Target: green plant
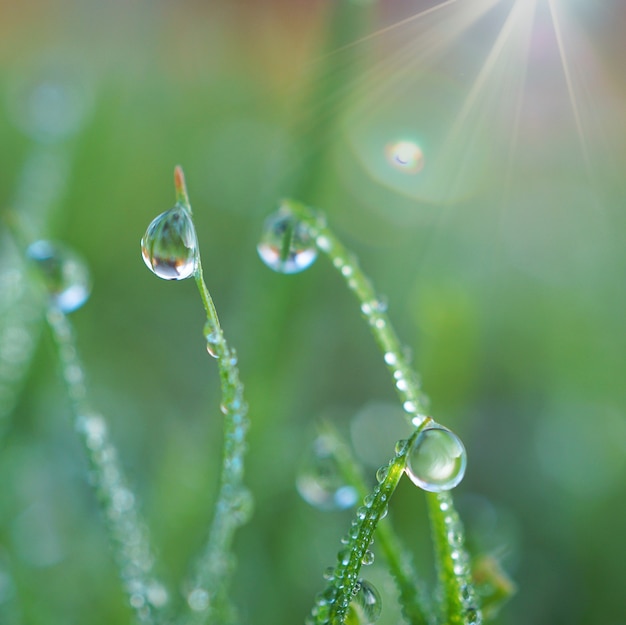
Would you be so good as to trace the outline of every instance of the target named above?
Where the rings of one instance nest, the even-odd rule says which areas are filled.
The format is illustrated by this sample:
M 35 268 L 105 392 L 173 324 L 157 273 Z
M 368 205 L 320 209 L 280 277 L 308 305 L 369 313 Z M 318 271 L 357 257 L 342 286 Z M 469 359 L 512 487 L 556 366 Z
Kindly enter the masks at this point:
M 465 549 L 463 528 L 449 491 L 461 481 L 465 470 L 465 450 L 458 437 L 426 415 L 428 402 L 396 336 L 382 300 L 377 295 L 355 259 L 328 228 L 323 217 L 298 202 L 284 201 L 279 211 L 268 218 L 258 251 L 266 264 L 280 273 L 297 273 L 314 263 L 319 250 L 326 254 L 354 294 L 378 344 L 413 431 L 409 438 L 398 442 L 393 458 L 376 473 L 377 487 L 370 493 L 357 462 L 330 423 L 324 429 L 338 474 L 363 500 L 341 545 L 336 564 L 325 571 L 326 587 L 317 596 L 309 621 L 316 624 L 373 623 L 381 613 L 381 596 L 370 582 L 361 577 L 361 569 L 374 561 L 370 546 L 376 533 L 391 574 L 397 583 L 399 600 L 407 623 L 417 625 L 438 623 L 471 625 L 482 622 L 481 599 L 489 610 L 507 594 L 502 584 L 493 592 L 494 574 L 481 582 L 484 592 L 477 593 L 472 578 L 469 557 Z M 224 441 L 220 485 L 208 538 L 184 586 L 186 599 L 182 602 L 157 578 L 154 551 L 137 506 L 137 499 L 124 473 L 103 417 L 93 410 L 87 398 L 84 369 L 78 355 L 74 333 L 66 315 L 85 303 L 89 293 L 88 279 L 80 260 L 62 246 L 41 240 L 27 246 L 19 229 L 14 227 L 15 237 L 29 257 L 33 279 L 48 294 L 47 319 L 57 345 L 57 351 L 74 416 L 74 426 L 89 461 L 90 481 L 97 496 L 126 594 L 140 621 L 155 625 L 172 622 L 188 624 L 237 622 L 237 612 L 226 592 L 235 567 L 232 552 L 235 530 L 250 518 L 253 497 L 243 483 L 243 460 L 246 447 L 247 409 L 237 367 L 237 355 L 225 340 L 211 296 L 204 281 L 196 233 L 182 170 L 175 168 L 176 205 L 152 220 L 142 241 L 142 255 L 147 266 L 160 278 L 177 280 L 194 277 L 206 314 L 204 333 L 208 353 L 217 361 L 221 383 Z M 385 518 L 397 484 L 404 473 L 427 493 L 439 587 L 430 594 L 417 574 L 408 553 Z

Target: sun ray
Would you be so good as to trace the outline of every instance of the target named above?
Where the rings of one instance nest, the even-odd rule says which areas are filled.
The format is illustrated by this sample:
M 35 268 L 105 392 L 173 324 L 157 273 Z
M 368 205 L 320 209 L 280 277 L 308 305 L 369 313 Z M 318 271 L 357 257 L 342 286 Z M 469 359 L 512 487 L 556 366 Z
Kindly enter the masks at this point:
M 548 0 L 548 4 L 549 8 L 562 67 L 577 133 L 581 148 L 582 154 L 584 160 L 588 175 L 591 175 L 591 163 L 588 144 L 581 118 L 580 110 L 574 87 L 571 70 L 565 48 L 561 27 L 561 21 L 557 13 L 554 0 Z
M 492 79 L 498 64 L 507 63 L 514 52 L 520 48 L 526 48 L 523 55 L 519 55 L 523 66 L 515 68 L 517 74 L 522 80 L 526 70 L 528 42 L 530 30 L 536 4 L 536 0 L 516 0 L 503 25 L 487 57 L 466 98 L 453 127 L 450 132 L 450 140 L 454 140 L 455 137 L 466 123 L 469 116 L 476 104 L 479 96 L 483 93 L 490 79 Z M 509 45 L 509 57 L 504 59 L 506 50 Z M 519 39 L 512 41 L 514 35 L 518 35 Z M 517 62 L 518 58 L 512 61 Z
M 452 4 L 459 2 L 459 0 L 447 0 L 439 4 L 419 12 L 383 28 L 377 30 L 356 40 L 327 53 L 323 58 L 339 53 L 366 42 L 414 22 L 440 10 Z

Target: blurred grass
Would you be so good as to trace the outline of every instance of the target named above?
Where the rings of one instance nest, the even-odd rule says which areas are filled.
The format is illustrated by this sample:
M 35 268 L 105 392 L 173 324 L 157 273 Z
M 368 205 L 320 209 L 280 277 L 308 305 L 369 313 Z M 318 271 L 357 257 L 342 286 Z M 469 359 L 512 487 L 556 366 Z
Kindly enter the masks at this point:
M 369 401 L 394 400 L 384 369 L 353 300 L 323 261 L 299 277 L 272 275 L 256 257 L 255 245 L 261 225 L 307 157 L 299 137 L 314 132 L 319 103 L 310 100 L 308 82 L 318 71 L 326 4 L 276 1 L 256 3 L 0 3 L 0 207 L 12 206 L 24 163 L 37 145 L 15 123 L 23 83 L 56 68 L 67 71 L 85 96 L 84 121 L 76 133 L 55 144 L 72 162 L 65 193 L 41 235 L 64 239 L 87 258 L 95 278 L 92 299 L 74 317 L 95 405 L 109 418 L 125 464 L 137 487 L 168 578 L 176 584 L 202 538 L 216 485 L 221 439 L 217 375 L 200 338 L 204 318 L 192 284 L 161 283 L 147 272 L 139 256 L 139 240 L 150 220 L 173 203 L 171 172 L 175 162 L 185 166 L 208 282 L 230 342 L 237 348 L 252 421 L 247 479 L 256 499 L 255 518 L 239 535 L 235 595 L 248 622 L 302 621 L 322 585 L 321 572 L 333 560 L 350 515 L 311 510 L 297 497 L 293 479 L 318 417 L 331 410 L 347 433 L 351 418 Z M 444 59 L 405 73 L 397 90 L 367 92 L 390 77 L 367 72 L 405 40 L 427 36 L 433 30 L 403 27 L 357 47 L 364 77 L 334 133 L 316 199 L 383 293 L 432 399 L 433 413 L 462 436 L 469 452 L 468 475 L 456 492 L 466 501 L 475 536 L 504 536 L 510 544 L 505 560 L 520 590 L 498 619 L 501 624 L 622 623 L 623 605 L 626 448 L 624 191 L 626 82 L 616 59 L 623 56 L 624 7 L 617 3 L 571 11 L 593 45 L 570 36 L 567 48 L 588 62 L 577 66 L 577 85 L 593 85 L 580 102 L 592 170 L 585 166 L 559 63 L 548 44 L 532 53 L 517 149 L 510 172 L 506 166 L 513 114 L 491 103 L 472 140 L 457 147 L 464 161 L 479 163 L 472 186 L 459 194 L 445 174 L 437 183 L 450 197 L 444 204 L 409 196 L 397 178 L 376 179 L 366 155 L 355 151 L 372 115 L 378 133 L 397 115 L 436 142 L 467 93 L 510 2 L 503 2 L 449 49 Z M 0 555 L 10 563 L 25 623 L 98 625 L 129 622 L 92 497 L 85 484 L 84 461 L 68 425 L 67 409 L 49 339 L 44 336 L 0 453 Z M 390 511 L 426 576 L 431 569 L 423 497 L 409 484 L 402 484 Z M 376 12 L 381 27 L 434 4 L 393 1 Z M 383 573 L 373 570 L 385 601 L 382 625 L 396 621 Z M 537 40 L 547 36 L 545 3 L 538 3 Z M 339 67 L 348 57 L 339 51 L 333 59 Z M 445 19 L 428 27 L 446 30 Z

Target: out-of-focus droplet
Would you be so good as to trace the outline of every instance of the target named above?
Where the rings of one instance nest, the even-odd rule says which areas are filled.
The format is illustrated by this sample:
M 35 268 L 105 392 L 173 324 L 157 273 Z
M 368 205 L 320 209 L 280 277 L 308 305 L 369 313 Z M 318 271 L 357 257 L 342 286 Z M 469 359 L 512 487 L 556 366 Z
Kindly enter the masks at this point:
M 377 589 L 369 582 L 361 578 L 357 583 L 350 605 L 347 612 L 345 621 L 347 625 L 372 625 L 379 619 L 382 609 L 382 599 Z
M 306 224 L 300 221 L 287 209 L 281 208 L 275 213 L 269 216 L 264 223 L 263 232 L 257 250 L 262 261 L 271 269 L 279 273 L 290 274 L 301 272 L 309 267 L 316 260 L 318 253 L 315 241 Z
M 27 248 L 27 256 L 37 264 L 43 276 L 45 284 L 53 304 L 65 313 L 72 312 L 82 306 L 88 299 L 90 292 L 90 278 L 86 264 L 76 253 L 61 244 L 39 239 Z
M 411 481 L 424 490 L 435 492 L 450 490 L 460 483 L 464 476 L 466 467 L 466 452 L 464 446 L 459 437 L 449 430 L 441 426 L 437 425 L 424 429 L 417 437 L 412 445 L 407 457 L 407 465 L 405 471 Z
M 297 490 L 303 499 L 311 505 L 321 510 L 337 510 L 350 508 L 357 502 L 358 496 L 356 489 L 346 483 L 341 475 L 335 455 L 335 442 L 330 436 L 320 435 L 314 441 L 310 455 L 305 461 L 296 481 Z
M 10 88 L 8 107 L 17 126 L 33 139 L 45 143 L 50 143 L 65 140 L 79 131 L 88 117 L 94 101 L 93 90 L 86 75 L 74 62 L 58 59 L 25 73 L 23 78 Z
M 241 486 L 232 497 L 231 506 L 231 513 L 238 524 L 244 524 L 251 518 L 254 507 L 254 502 L 252 494 L 249 489 Z
M 187 599 L 188 604 L 191 609 L 196 612 L 200 612 L 205 610 L 209 607 L 210 597 L 208 591 L 203 588 L 195 588 L 188 594 Z
M 416 142 L 405 140 L 400 140 L 387 145 L 385 150 L 388 161 L 392 166 L 401 171 L 408 174 L 415 174 L 420 172 L 424 166 L 424 155 L 422 150 Z
M 160 278 L 168 280 L 180 280 L 188 278 L 193 275 L 197 267 L 198 259 L 198 243 L 194 225 L 191 216 L 187 210 L 181 206 L 176 206 L 156 217 L 149 225 L 144 236 L 141 241 L 142 256 L 148 268 Z

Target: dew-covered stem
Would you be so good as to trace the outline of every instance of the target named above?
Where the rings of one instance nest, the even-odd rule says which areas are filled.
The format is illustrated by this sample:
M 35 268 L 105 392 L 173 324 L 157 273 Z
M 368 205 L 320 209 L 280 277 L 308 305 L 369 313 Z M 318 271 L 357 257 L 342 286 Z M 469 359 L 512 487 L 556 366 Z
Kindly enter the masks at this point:
M 453 625 L 478 625 L 483 620 L 471 576 L 469 557 L 464 546 L 464 530 L 458 514 L 454 508 L 452 497 L 449 491 L 437 493 L 426 493 L 429 508 L 437 571 L 440 586 L 443 590 L 441 603 L 439 607 L 441 622 Z
M 373 535 L 381 518 L 385 516 L 389 501 L 404 471 L 408 451 L 419 430 L 416 430 L 408 441 L 402 441 L 396 450 L 396 455 L 390 462 L 380 481 L 372 493 L 366 497 L 366 503 L 357 509 L 356 516 L 352 523 L 352 527 L 347 544 L 338 555 L 338 561 L 328 586 L 317 598 L 312 614 L 315 623 L 319 625 L 326 623 L 333 625 L 341 625 L 345 620 L 347 611 L 351 601 L 359 589 L 359 574 L 365 554 L 373 539 Z
M 376 540 L 381 554 L 387 563 L 390 572 L 396 583 L 398 590 L 402 611 L 407 623 L 411 625 L 428 625 L 434 622 L 434 615 L 430 604 L 424 590 L 424 584 L 417 574 L 408 550 L 401 543 L 391 524 L 389 517 L 379 520 L 376 530 Z M 338 434 L 330 425 L 326 425 L 324 429 L 325 434 L 331 435 L 336 442 L 334 453 L 341 473 L 346 482 L 354 487 L 362 500 L 366 500 L 369 492 L 360 468 L 347 445 L 341 441 Z
M 362 313 L 368 322 L 404 407 L 416 429 L 412 437 L 415 442 L 421 431 L 433 426 L 442 431 L 433 419 L 425 415 L 428 404 L 427 398 L 421 389 L 418 376 L 409 365 L 397 336 L 386 313 L 386 305 L 382 303 L 371 283 L 360 267 L 358 261 L 325 224 L 319 215 L 301 203 L 290 200 L 283 203 L 295 216 L 306 224 L 319 250 L 325 253 L 346 281 L 348 287 L 358 299 Z M 463 546 L 464 538 L 463 528 L 453 504 L 452 495 L 448 492 L 427 493 L 429 501 L 429 516 L 435 544 L 435 554 L 442 599 L 442 611 L 446 616 L 444 622 L 476 625 L 482 620 L 471 578 L 468 558 Z M 464 452 L 459 440 L 460 450 Z
M 217 360 L 221 384 L 221 410 L 224 415 L 224 447 L 219 489 L 208 539 L 197 560 L 190 578 L 185 586 L 187 609 L 180 619 L 180 623 L 199 625 L 209 622 L 226 623 L 233 610 L 226 597 L 227 588 L 234 566 L 232 550 L 236 529 L 248 520 L 253 505 L 251 493 L 243 484 L 244 458 L 246 447 L 246 434 L 248 427 L 247 408 L 238 369 L 236 352 L 228 344 L 224 336 L 212 298 L 203 277 L 202 263 L 198 252 L 194 277 L 206 315 L 206 322 L 204 330 L 208 353 Z M 182 169 L 175 167 L 175 182 L 177 202 L 192 215 Z
M 386 303 L 376 292 L 371 282 L 362 270 L 356 257 L 350 253 L 318 214 L 299 202 L 289 200 L 282 203 L 299 218 L 307 224 L 318 249 L 326 254 L 333 265 L 343 277 L 348 287 L 355 295 L 360 305 L 361 312 L 369 325 L 375 340 L 383 354 L 383 359 L 393 379 L 393 383 L 412 424 L 417 426 L 425 422 L 429 400 L 421 388 L 418 376 L 410 367 L 403 348 L 386 312 Z
M 107 424 L 103 417 L 92 410 L 87 401 L 84 370 L 78 354 L 72 326 L 64 313 L 59 308 L 52 306 L 48 310 L 47 319 L 57 346 L 59 359 L 74 417 L 74 428 L 86 453 L 89 469 L 89 478 L 101 508 L 124 589 L 139 621 L 150 624 L 160 623 L 163 609 L 168 602 L 168 592 L 154 574 L 154 558 L 147 531 L 138 509 L 136 496 L 131 489 L 119 461 L 117 451 L 109 437 Z

